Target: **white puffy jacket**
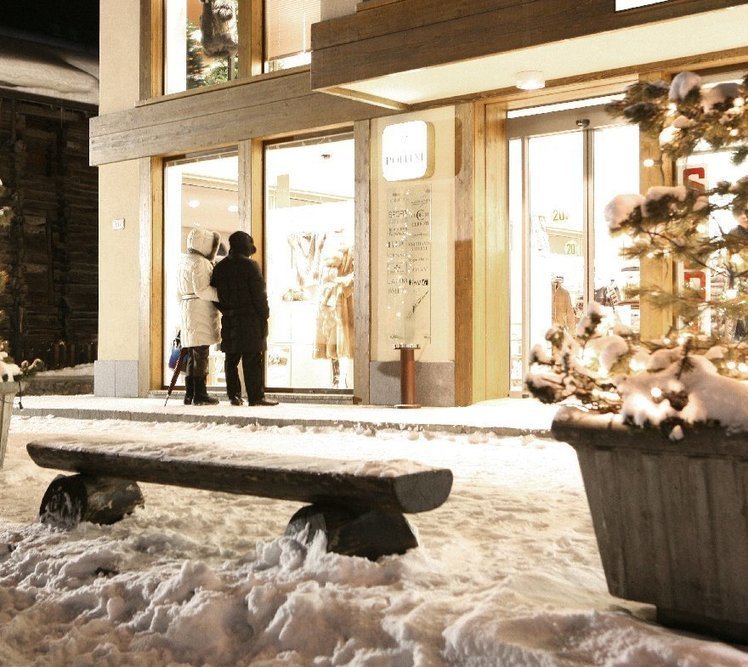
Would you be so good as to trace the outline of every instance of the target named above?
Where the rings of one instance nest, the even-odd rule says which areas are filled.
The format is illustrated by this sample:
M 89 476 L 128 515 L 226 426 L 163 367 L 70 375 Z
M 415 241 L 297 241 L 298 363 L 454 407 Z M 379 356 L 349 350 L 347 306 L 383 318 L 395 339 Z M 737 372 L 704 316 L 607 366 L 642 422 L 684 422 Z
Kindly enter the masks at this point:
M 178 280 L 178 293 L 181 303 L 181 343 L 183 347 L 193 347 L 217 343 L 220 339 L 220 316 L 214 302 L 218 301 L 216 289 L 210 286 L 213 264 L 220 242 L 220 235 L 216 232 L 194 227 L 190 232 L 187 241 L 187 253 L 183 254 L 179 265 Z

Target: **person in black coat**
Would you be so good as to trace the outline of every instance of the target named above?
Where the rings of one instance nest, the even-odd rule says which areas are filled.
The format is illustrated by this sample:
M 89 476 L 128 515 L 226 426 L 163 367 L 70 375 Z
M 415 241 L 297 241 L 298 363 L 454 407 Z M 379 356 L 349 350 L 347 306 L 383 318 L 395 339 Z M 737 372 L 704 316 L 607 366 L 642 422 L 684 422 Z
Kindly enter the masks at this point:
M 258 263 L 249 257 L 257 251 L 252 237 L 242 230 L 229 235 L 229 254 L 215 265 L 210 284 L 216 288 L 218 296 L 218 309 L 222 313 L 221 332 L 221 349 L 225 354 L 225 370 L 228 396 L 232 405 L 242 405 L 241 387 L 237 365 L 242 362 L 245 386 L 249 405 L 277 405 L 276 401 L 267 400 L 264 395 L 263 368 L 263 358 L 268 330 L 269 307 L 264 280 Z

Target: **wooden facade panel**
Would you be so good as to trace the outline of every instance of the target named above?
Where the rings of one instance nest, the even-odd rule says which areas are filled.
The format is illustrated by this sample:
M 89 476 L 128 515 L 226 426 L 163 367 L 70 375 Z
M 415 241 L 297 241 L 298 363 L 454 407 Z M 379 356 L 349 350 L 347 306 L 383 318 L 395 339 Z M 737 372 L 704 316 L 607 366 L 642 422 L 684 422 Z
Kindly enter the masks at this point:
M 18 197 L 13 203 L 15 216 L 10 225 L 0 231 L 0 268 L 8 272 L 9 284 L 0 301 L 7 318 L 0 323 L 0 337 L 9 339 L 12 353 L 18 359 L 41 357 L 51 364 L 48 352 L 61 340 L 66 346 L 95 347 L 98 330 L 98 177 L 97 170 L 88 166 L 85 151 L 88 141 L 89 111 L 55 107 L 47 103 L 22 102 L 2 96 L 0 104 L 0 178 Z
M 355 341 L 354 358 L 354 402 L 369 404 L 371 399 L 370 385 L 371 335 L 371 227 L 371 187 L 370 182 L 371 160 L 371 123 L 366 120 L 354 124 L 355 163 L 356 185 L 355 197 L 354 294 L 354 337 Z
M 310 89 L 308 70 L 296 74 L 274 78 L 232 83 L 190 91 L 157 99 L 138 105 L 136 109 L 116 112 L 96 117 L 91 120 L 91 136 L 99 136 L 123 130 L 131 130 L 163 124 L 167 124 L 175 118 L 180 118 L 185 124 L 194 118 L 212 114 L 218 111 L 235 111 L 255 107 L 261 107 L 270 103 L 291 100 L 309 93 Z
M 453 16 L 453 3 L 435 3 L 425 0 L 411 0 L 314 25 L 312 39 L 312 88 L 321 89 L 390 74 L 510 51 L 689 15 L 744 4 L 728 0 L 676 0 L 624 12 L 615 12 L 612 0 L 581 0 L 574 4 L 563 0 L 538 0 L 531 2 L 510 3 L 498 0 L 455 4 L 471 6 L 458 16 Z M 375 11 L 383 14 L 374 21 L 370 18 Z M 380 22 L 386 22 L 387 31 L 379 31 Z
M 286 135 L 291 133 L 338 126 L 360 120 L 391 114 L 389 110 L 346 99 L 310 91 L 308 73 L 303 77 L 284 77 L 282 81 L 294 84 L 288 89 L 277 82 L 269 89 L 263 85 L 252 93 L 242 88 L 210 91 L 192 98 L 178 98 L 98 118 L 91 124 L 90 161 L 95 165 L 157 155 L 170 155 L 237 143 L 246 140 Z

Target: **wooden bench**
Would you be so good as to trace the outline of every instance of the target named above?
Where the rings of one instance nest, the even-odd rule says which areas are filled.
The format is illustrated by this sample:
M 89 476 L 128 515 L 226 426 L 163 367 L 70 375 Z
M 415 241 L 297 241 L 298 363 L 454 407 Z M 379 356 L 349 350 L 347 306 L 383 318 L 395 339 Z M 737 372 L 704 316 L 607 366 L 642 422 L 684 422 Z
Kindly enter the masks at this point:
M 274 455 L 221 447 L 216 445 L 59 437 L 29 442 L 26 449 L 34 462 L 43 467 L 75 472 L 72 476 L 59 475 L 49 486 L 41 502 L 40 517 L 42 521 L 60 527 L 73 527 L 83 520 L 103 524 L 113 524 L 145 503 L 137 481 L 310 503 L 292 516 L 285 534 L 299 534 L 310 540 L 319 530 L 326 534 L 328 551 L 374 559 L 387 554 L 400 554 L 419 544 L 404 514 L 428 511 L 443 504 L 450 493 L 453 477 L 449 469 L 427 467 L 411 461 L 354 462 L 306 457 Z

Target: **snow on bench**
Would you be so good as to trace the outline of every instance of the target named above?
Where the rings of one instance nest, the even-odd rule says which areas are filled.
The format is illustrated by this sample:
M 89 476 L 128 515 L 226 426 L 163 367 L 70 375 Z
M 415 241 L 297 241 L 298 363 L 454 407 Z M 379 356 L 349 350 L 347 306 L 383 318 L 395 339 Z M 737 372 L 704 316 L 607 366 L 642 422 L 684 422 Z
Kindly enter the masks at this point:
M 435 509 L 445 502 L 451 490 L 452 474 L 449 469 L 428 467 L 412 461 L 347 461 L 307 457 L 271 455 L 207 444 L 173 443 L 69 437 L 59 437 L 29 442 L 26 449 L 33 461 L 42 467 L 75 472 L 72 476 L 58 476 L 47 489 L 40 507 L 40 520 L 60 527 L 73 527 L 82 521 L 106 524 L 114 523 L 145 503 L 137 481 L 311 503 L 294 514 L 287 527 L 286 534 L 306 534 L 310 540 L 318 530 L 326 534 L 328 551 L 374 559 L 387 554 L 399 554 L 418 545 L 412 529 L 403 515 Z

